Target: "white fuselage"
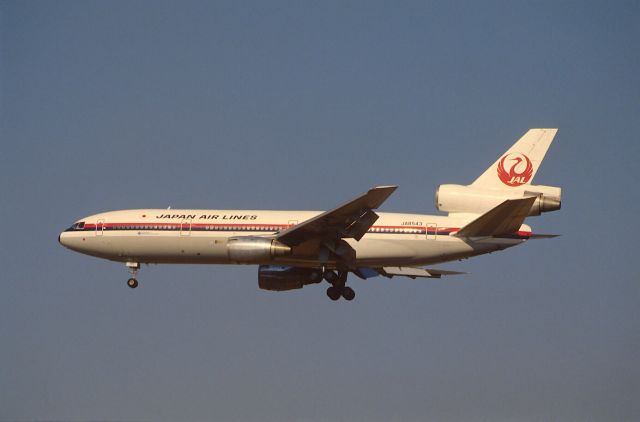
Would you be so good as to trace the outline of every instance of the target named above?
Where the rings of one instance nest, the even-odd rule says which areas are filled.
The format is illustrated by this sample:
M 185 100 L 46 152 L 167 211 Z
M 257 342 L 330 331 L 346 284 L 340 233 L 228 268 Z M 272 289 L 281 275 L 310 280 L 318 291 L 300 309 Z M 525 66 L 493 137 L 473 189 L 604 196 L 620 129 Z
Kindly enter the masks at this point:
M 324 266 L 331 267 L 336 263 L 303 245 L 294 247 L 290 255 L 243 262 L 230 259 L 227 246 L 228 239 L 243 236 L 271 237 L 276 233 L 320 214 L 316 211 L 213 210 L 140 209 L 108 212 L 94 215 L 82 219 L 61 234 L 59 240 L 67 248 L 86 254 L 119 262 L 161 263 L 254 264 L 275 264 L 312 267 Z M 452 261 L 507 248 L 522 243 L 532 234 L 530 228 L 524 224 L 514 235 L 501 237 L 459 238 L 452 234 L 472 220 L 475 216 L 440 216 L 379 212 L 379 218 L 360 240 L 344 239 L 356 252 L 357 266 L 396 266 L 423 265 Z

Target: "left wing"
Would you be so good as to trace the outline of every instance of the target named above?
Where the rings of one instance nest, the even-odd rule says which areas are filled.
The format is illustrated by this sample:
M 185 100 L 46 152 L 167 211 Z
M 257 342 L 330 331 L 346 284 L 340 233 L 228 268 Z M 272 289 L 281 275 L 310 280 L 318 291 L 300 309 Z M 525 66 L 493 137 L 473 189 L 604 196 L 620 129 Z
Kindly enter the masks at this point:
M 382 275 L 390 278 L 396 276 L 405 276 L 413 279 L 418 278 L 441 278 L 442 275 L 454 275 L 467 274 L 462 272 L 443 270 L 412 267 L 383 267 L 377 270 Z
M 289 246 L 295 246 L 310 240 L 327 241 L 349 238 L 360 240 L 378 218 L 377 214 L 373 210 L 377 208 L 396 190 L 398 186 L 381 186 L 372 188 L 364 194 L 343 205 L 312 218 L 279 233 L 275 238 L 280 242 Z

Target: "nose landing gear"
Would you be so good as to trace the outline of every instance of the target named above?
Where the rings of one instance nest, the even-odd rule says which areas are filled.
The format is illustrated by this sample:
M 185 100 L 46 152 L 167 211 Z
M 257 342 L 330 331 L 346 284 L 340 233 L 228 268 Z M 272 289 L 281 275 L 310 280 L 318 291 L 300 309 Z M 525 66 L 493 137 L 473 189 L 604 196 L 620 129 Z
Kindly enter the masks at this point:
M 127 282 L 128 287 L 134 289 L 138 286 L 138 282 L 136 278 L 138 272 L 140 268 L 140 263 L 136 262 L 126 262 L 126 265 L 129 270 L 130 275 L 131 273 L 131 278 L 128 279 Z
M 355 297 L 355 293 L 353 289 L 349 287 L 345 286 L 348 274 L 348 271 L 340 271 L 337 273 L 331 270 L 326 270 L 323 276 L 331 285 L 326 292 L 327 296 L 333 301 L 337 301 L 341 297 L 348 301 L 352 301 Z

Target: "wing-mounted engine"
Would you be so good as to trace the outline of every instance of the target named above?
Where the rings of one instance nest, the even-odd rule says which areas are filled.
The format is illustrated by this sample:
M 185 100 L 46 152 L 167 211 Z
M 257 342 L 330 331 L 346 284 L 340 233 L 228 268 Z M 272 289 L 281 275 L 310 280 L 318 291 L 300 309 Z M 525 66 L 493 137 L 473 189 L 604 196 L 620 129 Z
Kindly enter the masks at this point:
M 272 238 L 267 238 L 252 236 L 241 236 L 228 239 L 227 246 L 228 256 L 230 260 L 238 263 L 245 264 L 260 263 L 279 256 L 285 256 L 291 254 L 291 247 L 283 244 L 277 240 Z
M 259 285 L 261 289 L 273 291 L 284 291 L 288 290 L 299 289 L 308 284 L 320 283 L 323 279 L 322 271 L 318 269 L 283 266 L 273 266 L 263 265 L 259 267 L 258 277 Z
M 469 186 L 447 184 L 438 186 L 435 197 L 436 207 L 439 211 L 454 213 L 472 213 L 479 214 L 487 211 L 510 199 L 516 199 L 533 196 L 537 197 L 529 212 L 529 216 L 537 216 L 545 212 L 555 211 L 561 209 L 561 188 L 557 187 L 538 185 L 525 185 L 520 188 L 512 188 L 508 191 L 493 189 L 485 189 Z

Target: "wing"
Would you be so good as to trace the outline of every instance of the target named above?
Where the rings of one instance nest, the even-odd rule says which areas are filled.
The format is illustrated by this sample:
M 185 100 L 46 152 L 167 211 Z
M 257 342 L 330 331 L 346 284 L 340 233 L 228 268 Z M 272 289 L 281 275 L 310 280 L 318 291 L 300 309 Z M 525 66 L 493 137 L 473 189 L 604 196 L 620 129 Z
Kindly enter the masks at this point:
M 398 276 L 404 276 L 412 278 L 441 278 L 442 275 L 454 275 L 467 274 L 462 272 L 433 269 L 429 269 L 412 267 L 382 267 L 382 275 L 389 277 Z
M 347 238 L 353 238 L 359 241 L 378 218 L 377 214 L 373 210 L 377 208 L 396 190 L 398 186 L 382 186 L 373 188 L 364 194 L 330 211 L 325 212 L 279 233 L 276 237 L 278 241 L 290 246 L 295 246 L 310 240 L 326 241 Z
M 374 277 L 380 275 L 390 278 L 397 276 L 409 277 L 413 279 L 418 278 L 440 278 L 444 275 L 454 275 L 467 274 L 464 272 L 450 271 L 446 270 L 430 269 L 414 267 L 381 267 L 379 268 L 359 268 L 353 271 L 357 276 L 364 279 Z

